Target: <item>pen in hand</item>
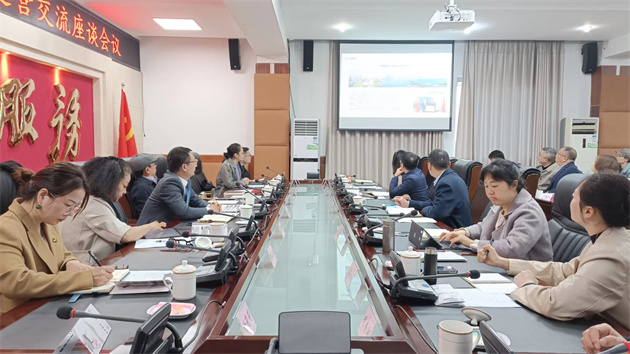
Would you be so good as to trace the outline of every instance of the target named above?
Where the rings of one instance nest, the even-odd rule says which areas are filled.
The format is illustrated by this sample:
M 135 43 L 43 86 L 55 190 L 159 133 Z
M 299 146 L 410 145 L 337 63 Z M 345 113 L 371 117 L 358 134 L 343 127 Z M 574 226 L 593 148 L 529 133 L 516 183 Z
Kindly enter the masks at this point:
M 89 251 L 88 249 L 88 253 L 89 255 L 95 262 L 99 267 L 102 267 L 102 265 L 95 256 L 90 249 Z
M 486 249 L 484 258 L 487 258 L 489 251 L 490 250 Z M 489 243 L 489 245 L 493 245 L 494 241 L 494 239 L 491 239 Z

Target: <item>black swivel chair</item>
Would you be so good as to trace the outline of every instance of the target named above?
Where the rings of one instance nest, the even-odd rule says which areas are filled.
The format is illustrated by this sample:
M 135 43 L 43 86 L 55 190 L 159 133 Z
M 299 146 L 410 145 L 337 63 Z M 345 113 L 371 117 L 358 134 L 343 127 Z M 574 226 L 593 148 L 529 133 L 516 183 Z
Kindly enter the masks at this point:
M 540 175 L 540 171 L 536 168 L 527 166 L 518 166 L 521 173 L 521 177 L 523 180 L 525 185 L 525 189 L 534 197 L 535 197 L 538 185 Z
M 458 159 L 453 163 L 452 167 L 453 171 L 457 173 L 464 181 L 468 189 L 469 195 L 469 200 L 471 203 L 475 195 L 479 186 L 479 182 L 480 178 L 482 165 L 480 162 L 469 160 Z
M 264 354 L 287 354 L 292 353 L 331 354 L 350 354 L 351 348 L 350 315 L 345 312 L 315 311 L 303 311 L 299 312 L 284 312 L 279 314 L 279 322 L 278 337 L 271 340 L 268 350 Z
M 553 249 L 553 261 L 560 262 L 566 262 L 578 256 L 590 241 L 588 234 L 584 228 L 571 219 L 570 205 L 573 193 L 585 176 L 581 174 L 571 174 L 562 178 L 558 184 L 555 195 L 552 211 L 553 218 L 548 223 Z
M 160 178 L 161 179 L 168 168 L 167 162 L 167 158 L 165 156 L 161 155 L 156 155 L 158 156 L 158 160 L 156 162 L 156 175 L 159 181 Z
M 13 180 L 8 172 L 0 169 L 0 215 L 6 212 L 16 196 L 16 186 Z

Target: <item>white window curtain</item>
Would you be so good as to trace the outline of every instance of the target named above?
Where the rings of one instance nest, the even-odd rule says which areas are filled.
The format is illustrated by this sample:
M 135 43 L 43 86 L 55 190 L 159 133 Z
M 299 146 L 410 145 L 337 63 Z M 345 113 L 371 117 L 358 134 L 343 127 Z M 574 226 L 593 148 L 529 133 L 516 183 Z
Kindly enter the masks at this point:
M 475 41 L 466 43 L 463 84 L 457 131 L 456 148 L 456 157 L 486 162 L 489 152 L 496 149 L 503 151 L 507 159 L 529 166 L 536 166 L 538 153 L 542 147 L 549 146 L 558 149 L 559 135 L 559 126 L 562 109 L 562 79 L 564 55 L 564 44 L 560 42 L 494 42 Z
M 431 150 L 443 147 L 443 132 L 397 132 L 375 131 L 337 131 L 337 125 L 338 114 L 337 109 L 337 81 L 338 69 L 337 60 L 339 47 L 337 42 L 331 41 L 329 64 L 330 66 L 327 133 L 326 160 L 326 178 L 334 178 L 335 173 L 351 174 L 363 179 L 371 179 L 387 188 L 392 177 L 392 157 L 395 151 L 402 150 L 413 152 L 421 157 L 427 155 Z

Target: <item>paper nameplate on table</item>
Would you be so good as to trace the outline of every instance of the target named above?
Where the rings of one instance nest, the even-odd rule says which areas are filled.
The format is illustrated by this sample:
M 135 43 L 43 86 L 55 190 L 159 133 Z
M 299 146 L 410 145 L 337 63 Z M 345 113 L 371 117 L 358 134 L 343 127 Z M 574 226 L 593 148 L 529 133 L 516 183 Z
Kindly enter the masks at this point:
M 243 301 L 241 304 L 240 308 L 236 315 L 236 318 L 239 322 L 240 327 L 243 335 L 255 335 L 256 330 L 257 326 L 255 321 L 246 303 Z
M 356 263 L 357 262 L 353 262 L 348 271 L 345 277 L 345 284 L 347 289 L 349 290 L 353 278 L 356 274 L 358 270 L 358 267 Z
M 266 249 L 266 251 L 269 257 L 273 268 L 275 268 L 277 263 L 277 259 L 274 251 L 272 246 L 270 245 L 268 245 Z
M 408 214 L 415 210 L 414 208 L 404 208 L 396 206 L 391 206 L 386 208 L 386 212 L 390 215 L 397 215 L 401 213 L 406 214 Z
M 343 226 L 342 225 L 338 225 L 340 226 L 338 227 L 334 236 L 335 241 L 337 241 L 339 237 L 343 230 Z
M 426 217 L 416 217 L 412 218 L 411 217 L 407 218 L 403 218 L 397 221 L 399 222 L 408 223 L 412 222 L 419 223 L 437 223 L 437 221 L 435 219 Z
M 92 318 L 80 318 L 72 329 L 57 347 L 54 353 L 83 353 L 86 349 L 92 354 L 96 354 L 100 353 L 108 336 L 112 329 L 110 325 L 105 320 Z M 94 314 L 100 314 L 91 303 L 85 311 Z
M 359 325 L 357 332 L 358 336 L 371 336 L 372 332 L 376 326 L 377 320 L 375 312 L 370 304 L 362 320 Z

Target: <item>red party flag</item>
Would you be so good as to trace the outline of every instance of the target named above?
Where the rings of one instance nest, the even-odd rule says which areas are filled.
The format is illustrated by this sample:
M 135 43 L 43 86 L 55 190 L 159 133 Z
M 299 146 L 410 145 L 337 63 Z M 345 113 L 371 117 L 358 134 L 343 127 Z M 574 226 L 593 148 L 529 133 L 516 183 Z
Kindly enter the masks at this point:
M 120 158 L 137 156 L 137 150 L 134 133 L 130 117 L 128 105 L 125 92 L 121 88 L 121 99 L 120 120 L 119 133 L 118 156 Z

